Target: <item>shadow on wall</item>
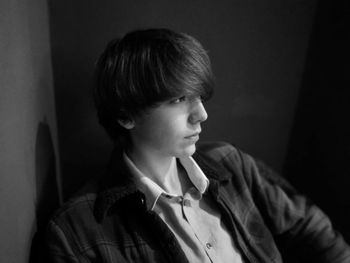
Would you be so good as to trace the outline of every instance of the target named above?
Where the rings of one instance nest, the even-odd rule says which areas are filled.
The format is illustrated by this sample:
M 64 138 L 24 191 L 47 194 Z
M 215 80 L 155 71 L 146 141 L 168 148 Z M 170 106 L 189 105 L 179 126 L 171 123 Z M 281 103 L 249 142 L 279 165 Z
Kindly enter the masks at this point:
M 32 263 L 45 262 L 44 245 L 44 238 L 45 228 L 50 217 L 55 209 L 57 209 L 59 205 L 59 197 L 56 176 L 56 161 L 54 147 L 49 125 L 45 121 L 39 123 L 37 131 L 35 151 L 36 182 L 36 232 L 34 235 L 32 242 L 29 262 Z

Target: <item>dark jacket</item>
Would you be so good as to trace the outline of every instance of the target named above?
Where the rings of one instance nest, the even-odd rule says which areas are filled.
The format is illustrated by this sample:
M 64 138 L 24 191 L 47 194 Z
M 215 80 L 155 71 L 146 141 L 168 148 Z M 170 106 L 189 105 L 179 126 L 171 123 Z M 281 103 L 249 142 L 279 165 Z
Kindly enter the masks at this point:
M 207 192 L 220 209 L 224 223 L 230 231 L 245 262 L 283 262 L 280 251 L 299 252 L 309 262 L 345 263 L 350 261 L 350 249 L 339 234 L 334 231 L 328 218 L 315 206 L 305 198 L 297 193 L 285 180 L 277 175 L 262 163 L 227 143 L 201 143 L 193 157 L 211 182 Z M 188 262 L 174 235 L 158 215 L 146 209 L 145 197 L 135 186 L 120 154 L 115 153 L 105 176 L 89 185 L 82 193 L 65 204 L 49 222 L 47 234 L 47 241 L 51 262 L 176 262 L 181 263 Z

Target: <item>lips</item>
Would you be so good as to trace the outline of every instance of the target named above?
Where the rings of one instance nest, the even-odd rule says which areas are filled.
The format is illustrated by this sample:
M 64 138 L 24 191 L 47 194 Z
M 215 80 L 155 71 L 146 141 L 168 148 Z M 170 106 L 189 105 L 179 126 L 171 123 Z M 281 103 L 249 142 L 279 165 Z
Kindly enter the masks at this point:
M 200 131 L 198 132 L 196 132 L 190 135 L 185 137 L 185 138 L 190 139 L 191 139 L 199 137 Z

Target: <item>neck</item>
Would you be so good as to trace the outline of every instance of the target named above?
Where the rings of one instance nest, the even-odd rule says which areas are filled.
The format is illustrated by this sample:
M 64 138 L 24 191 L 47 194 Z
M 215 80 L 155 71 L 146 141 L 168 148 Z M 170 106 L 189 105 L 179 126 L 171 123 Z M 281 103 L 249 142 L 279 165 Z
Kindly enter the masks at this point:
M 167 192 L 173 194 L 182 195 L 184 187 L 183 184 L 183 180 L 180 180 L 180 172 L 182 172 L 182 168 L 179 171 L 176 159 L 174 156 L 164 156 L 160 154 L 152 153 L 148 151 L 146 153 L 141 151 L 133 150 L 127 153 L 129 157 L 143 174 L 148 177 L 156 183 L 163 189 Z

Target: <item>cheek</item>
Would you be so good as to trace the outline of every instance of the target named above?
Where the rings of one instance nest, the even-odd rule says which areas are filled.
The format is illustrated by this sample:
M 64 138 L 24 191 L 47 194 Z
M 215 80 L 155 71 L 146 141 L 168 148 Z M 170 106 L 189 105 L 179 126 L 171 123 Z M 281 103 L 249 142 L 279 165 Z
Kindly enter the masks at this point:
M 173 137 L 175 139 L 180 139 L 184 137 L 186 128 L 186 123 L 182 117 L 180 116 L 176 118 L 173 118 L 169 121 L 168 121 L 166 125 L 164 123 L 164 132 L 168 132 L 166 133 L 169 134 L 169 137 Z
M 161 122 L 157 128 L 152 131 L 153 135 L 155 140 L 158 140 L 158 143 L 163 145 L 165 148 L 172 147 L 173 147 L 182 143 L 182 140 L 184 136 L 184 124 L 181 124 L 181 123 L 178 118 L 177 119 L 173 119 Z
M 172 146 L 175 142 L 177 145 L 186 134 L 186 118 L 185 114 L 166 114 L 164 115 L 155 115 L 150 118 L 146 119 L 141 123 L 140 122 L 139 130 L 138 134 L 146 140 L 147 140 L 153 144 L 157 144 L 158 146 L 162 145 L 163 146 L 167 144 Z
M 179 138 L 177 137 L 180 137 L 179 133 L 178 128 L 176 125 L 172 125 L 170 122 L 166 123 L 157 130 L 158 139 L 162 140 L 164 143 L 168 143 L 173 142 Z
M 175 134 L 175 127 L 177 126 L 171 125 L 171 122 L 157 119 L 159 120 L 153 120 L 146 125 L 140 130 L 143 135 L 144 139 L 155 145 L 163 145 L 169 143 L 174 140 Z

